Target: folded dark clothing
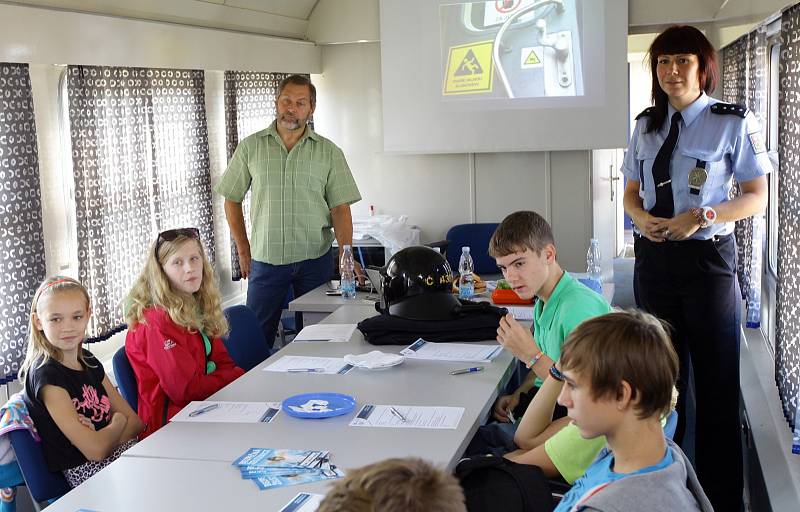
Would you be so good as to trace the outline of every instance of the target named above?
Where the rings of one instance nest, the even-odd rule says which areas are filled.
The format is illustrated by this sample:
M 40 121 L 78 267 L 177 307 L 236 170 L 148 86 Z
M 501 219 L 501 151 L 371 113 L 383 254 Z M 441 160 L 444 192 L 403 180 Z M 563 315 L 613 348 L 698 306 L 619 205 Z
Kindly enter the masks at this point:
M 462 342 L 495 340 L 500 318 L 508 311 L 503 308 L 497 308 L 490 305 L 483 306 L 469 301 L 462 301 L 463 307 L 460 313 L 452 319 L 433 321 L 412 320 L 384 314 L 369 318 L 359 323 L 358 328 L 363 334 L 367 342 L 374 345 L 408 345 L 421 338 L 431 342 Z

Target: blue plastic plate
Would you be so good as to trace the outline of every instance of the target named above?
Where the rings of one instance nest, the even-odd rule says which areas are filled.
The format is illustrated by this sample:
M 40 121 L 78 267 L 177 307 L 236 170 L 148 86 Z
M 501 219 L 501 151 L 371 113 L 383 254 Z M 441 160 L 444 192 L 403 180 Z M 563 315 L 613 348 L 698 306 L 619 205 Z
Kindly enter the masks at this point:
M 324 418 L 337 416 L 347 414 L 355 408 L 356 400 L 352 396 L 339 393 L 308 393 L 296 395 L 286 398 L 282 404 L 282 408 L 288 415 L 301 418 Z M 307 411 L 295 410 L 290 406 L 301 407 L 305 405 L 311 405 L 312 408 L 321 410 L 313 410 Z M 312 401 L 326 401 L 327 405 L 318 404 L 314 406 Z

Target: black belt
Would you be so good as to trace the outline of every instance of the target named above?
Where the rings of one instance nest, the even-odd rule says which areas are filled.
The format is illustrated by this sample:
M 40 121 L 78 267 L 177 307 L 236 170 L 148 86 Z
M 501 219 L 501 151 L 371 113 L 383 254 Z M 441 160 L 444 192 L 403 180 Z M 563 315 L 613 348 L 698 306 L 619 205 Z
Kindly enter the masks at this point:
M 715 235 L 709 239 L 696 239 L 674 240 L 666 240 L 663 242 L 657 242 L 660 243 L 680 243 L 689 241 L 694 242 L 706 242 L 710 241 L 715 242 L 724 241 L 733 236 L 735 236 L 731 233 L 726 235 Z M 646 237 L 634 232 L 633 236 L 635 240 L 640 240 L 650 241 Z

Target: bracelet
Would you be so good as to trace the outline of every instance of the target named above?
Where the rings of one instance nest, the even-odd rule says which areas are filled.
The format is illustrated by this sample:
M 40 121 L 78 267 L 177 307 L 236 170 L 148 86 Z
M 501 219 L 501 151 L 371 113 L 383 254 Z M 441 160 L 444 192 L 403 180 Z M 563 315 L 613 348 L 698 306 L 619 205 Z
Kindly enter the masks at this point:
M 562 372 L 557 368 L 555 364 L 554 364 L 550 367 L 549 371 L 550 375 L 551 376 L 556 380 L 560 382 L 564 382 L 564 376 Z
M 526 365 L 527 368 L 530 369 L 539 361 L 544 354 L 544 352 L 540 350 L 540 352 L 535 355 Z

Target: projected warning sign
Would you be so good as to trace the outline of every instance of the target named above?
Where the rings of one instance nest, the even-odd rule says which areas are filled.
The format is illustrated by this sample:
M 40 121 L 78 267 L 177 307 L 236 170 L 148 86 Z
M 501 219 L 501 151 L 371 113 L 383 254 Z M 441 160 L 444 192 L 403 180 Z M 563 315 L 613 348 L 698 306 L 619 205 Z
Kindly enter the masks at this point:
M 492 92 L 493 68 L 492 58 L 493 40 L 473 43 L 450 47 L 444 84 L 443 95 L 451 95 Z

